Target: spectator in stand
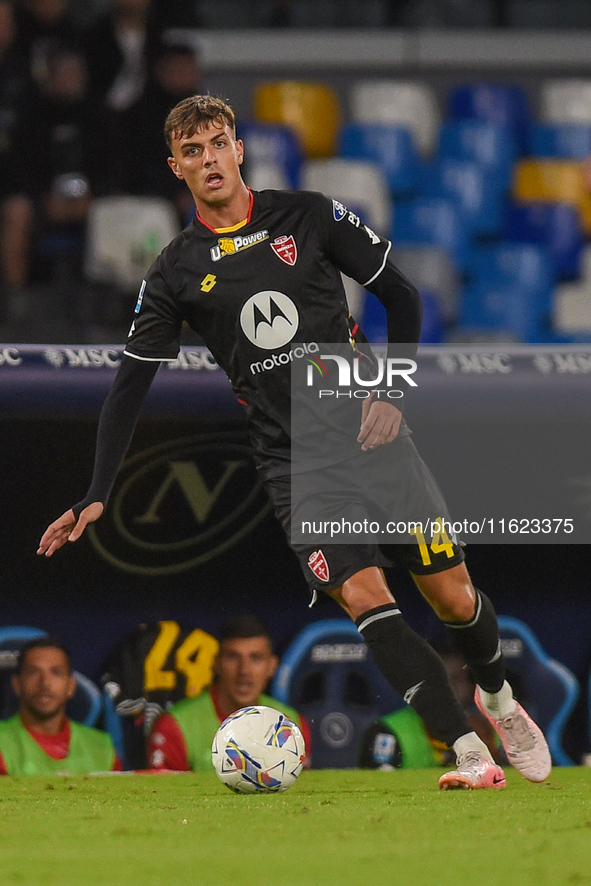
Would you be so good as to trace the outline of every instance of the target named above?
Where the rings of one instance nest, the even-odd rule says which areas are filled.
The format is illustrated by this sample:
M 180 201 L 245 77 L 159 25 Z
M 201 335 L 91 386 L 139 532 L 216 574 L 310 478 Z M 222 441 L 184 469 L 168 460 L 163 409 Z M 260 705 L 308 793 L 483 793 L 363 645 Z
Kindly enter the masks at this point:
M 8 191 L 8 183 L 10 179 L 9 162 L 10 150 L 19 109 L 23 107 L 23 97 L 29 85 L 28 67 L 26 57 L 17 44 L 17 30 L 12 0 L 0 0 L 0 202 Z
M 89 75 L 94 99 L 105 103 L 107 107 L 116 112 L 126 111 L 141 95 L 146 83 L 149 63 L 158 39 L 157 31 L 151 15 L 151 0 L 112 0 L 111 8 L 87 32 L 85 46 Z
M 0 256 L 5 284 L 9 297 L 8 313 L 11 321 L 18 321 L 26 311 L 26 289 L 35 277 L 35 273 L 46 275 L 41 246 L 53 239 L 59 246 L 62 256 L 67 249 L 74 264 L 81 257 L 85 222 L 92 196 L 107 191 L 114 164 L 109 162 L 110 150 L 109 130 L 101 110 L 93 103 L 87 101 L 87 75 L 83 54 L 75 47 L 60 41 L 51 45 L 47 55 L 47 77 L 43 84 L 33 90 L 27 103 L 27 113 L 23 114 L 16 127 L 9 159 L 10 179 L 0 221 Z
M 121 764 L 117 757 L 110 737 L 107 733 L 69 720 L 66 715 L 66 705 L 75 693 L 76 683 L 72 670 L 69 653 L 57 639 L 45 636 L 29 641 L 20 652 L 13 680 L 13 687 L 19 701 L 19 712 L 7 720 L 0 721 L 0 774 L 15 776 L 30 775 L 77 774 L 121 770 Z
M 194 203 L 184 183 L 170 175 L 167 160 L 169 153 L 164 136 L 164 122 L 169 112 L 180 100 L 200 91 L 201 79 L 201 68 L 194 51 L 186 45 L 161 45 L 151 68 L 150 75 L 142 96 L 126 113 L 122 131 L 124 149 L 120 155 L 128 159 L 125 189 L 132 194 L 162 197 L 174 203 L 183 227 L 190 213 L 194 213 Z
M 23 0 L 15 6 L 18 29 L 18 46 L 27 58 L 30 75 L 41 84 L 47 76 L 47 53 L 56 40 L 60 40 L 75 44 L 81 37 L 74 24 L 69 11 L 68 0 Z
M 310 749 L 309 730 L 295 710 L 262 693 L 277 668 L 278 660 L 273 651 L 271 638 L 267 630 L 259 620 L 249 615 L 242 615 L 225 625 L 220 634 L 220 646 L 214 668 L 215 678 L 212 686 L 194 698 L 181 700 L 156 720 L 148 740 L 148 761 L 151 769 L 162 770 L 212 772 L 211 747 L 214 736 L 221 722 L 228 716 L 244 706 L 265 705 L 278 709 L 297 723 L 303 731 L 309 758 Z

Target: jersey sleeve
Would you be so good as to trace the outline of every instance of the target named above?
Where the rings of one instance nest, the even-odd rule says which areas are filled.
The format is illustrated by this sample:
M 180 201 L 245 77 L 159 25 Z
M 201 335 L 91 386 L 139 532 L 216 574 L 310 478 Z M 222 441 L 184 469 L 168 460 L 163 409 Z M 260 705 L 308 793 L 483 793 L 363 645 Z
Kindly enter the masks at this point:
M 413 346 L 404 353 L 412 357 L 419 341 L 422 321 L 422 307 L 420 295 L 416 288 L 391 261 L 391 242 L 377 234 L 356 215 L 339 202 L 317 194 L 318 200 L 316 208 L 321 237 L 328 258 L 341 272 L 354 279 L 379 299 L 386 310 L 388 341 L 393 344 L 405 344 Z
M 150 769 L 158 771 L 166 770 L 171 771 L 190 771 L 185 740 L 180 725 L 173 715 L 165 713 L 157 719 L 148 738 L 147 747 L 148 764 Z
M 133 320 L 124 352 L 126 355 L 141 361 L 161 361 L 177 359 L 180 348 L 180 336 L 182 320 L 175 295 L 175 279 L 173 263 L 166 249 L 151 267 L 140 287 Z

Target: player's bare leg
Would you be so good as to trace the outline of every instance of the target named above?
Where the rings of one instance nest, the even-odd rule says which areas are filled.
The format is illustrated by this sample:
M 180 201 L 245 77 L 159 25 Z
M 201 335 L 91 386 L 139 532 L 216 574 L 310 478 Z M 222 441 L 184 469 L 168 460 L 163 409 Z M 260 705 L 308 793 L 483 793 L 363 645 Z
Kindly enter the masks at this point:
M 527 779 L 536 782 L 544 781 L 551 772 L 551 757 L 544 734 L 515 699 L 510 685 L 505 679 L 505 672 L 495 612 L 490 600 L 473 586 L 464 563 L 445 571 L 429 575 L 412 575 L 418 588 L 437 614 L 446 623 L 452 644 L 464 657 L 477 684 L 475 699 L 477 706 L 497 731 L 510 763 Z
M 404 622 L 381 569 L 369 567 L 354 574 L 339 587 L 328 592 L 355 622 L 365 639 L 380 670 L 408 704 L 414 708 L 425 723 L 430 734 L 454 749 L 463 766 L 453 776 L 440 784 L 442 788 L 470 788 L 503 787 L 505 783 L 503 771 L 494 763 L 487 747 L 471 729 L 461 705 L 451 686 L 442 661 L 432 648 Z

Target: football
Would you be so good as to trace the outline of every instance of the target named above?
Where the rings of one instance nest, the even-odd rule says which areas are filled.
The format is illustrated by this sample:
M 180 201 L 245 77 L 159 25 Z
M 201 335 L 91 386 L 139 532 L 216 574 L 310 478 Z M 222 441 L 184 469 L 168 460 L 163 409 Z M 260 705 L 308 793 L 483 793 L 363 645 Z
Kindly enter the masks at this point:
M 236 711 L 221 724 L 215 735 L 212 746 L 212 761 L 217 775 L 226 786 L 237 793 L 281 792 L 290 787 L 300 774 L 304 763 L 306 751 L 302 733 L 298 726 L 284 714 L 272 708 L 264 706 L 249 706 Z

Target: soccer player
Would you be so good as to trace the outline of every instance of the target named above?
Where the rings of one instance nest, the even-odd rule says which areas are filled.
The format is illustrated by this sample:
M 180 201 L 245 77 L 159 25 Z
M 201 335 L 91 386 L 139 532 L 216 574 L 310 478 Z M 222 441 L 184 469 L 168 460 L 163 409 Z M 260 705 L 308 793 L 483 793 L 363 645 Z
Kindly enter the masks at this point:
M 0 722 L 0 774 L 13 776 L 32 775 L 75 774 L 121 770 L 121 764 L 116 755 L 110 736 L 106 733 L 70 720 L 66 717 L 66 705 L 76 690 L 76 681 L 72 673 L 69 654 L 59 641 L 50 637 L 40 637 L 30 641 L 23 646 L 19 654 L 16 671 L 12 679 L 14 689 L 19 701 L 19 711 L 15 716 Z
M 79 539 L 88 524 L 101 516 L 130 440 L 143 401 L 161 361 L 176 359 L 182 322 L 198 332 L 229 377 L 248 417 L 254 458 L 277 515 L 290 538 L 290 342 L 354 343 L 359 330 L 349 316 L 340 272 L 359 281 L 379 298 L 386 310 L 389 342 L 418 343 L 421 320 L 420 294 L 389 260 L 390 242 L 377 236 L 339 203 L 313 192 L 249 191 L 240 174 L 244 148 L 236 135 L 234 111 L 221 99 L 197 95 L 181 101 L 168 115 L 165 126 L 171 171 L 188 185 L 196 204 L 197 218 L 160 254 L 140 289 L 135 315 L 119 371 L 100 415 L 93 481 L 85 498 L 47 527 L 37 552 L 50 557 L 67 542 Z M 471 727 L 449 683 L 440 657 L 404 622 L 381 567 L 389 563 L 376 543 L 293 545 L 312 592 L 326 591 L 356 623 L 383 674 L 423 719 L 431 735 L 455 749 L 458 769 L 444 774 L 439 782 L 442 789 L 503 787 L 505 776 Z M 532 782 L 546 779 L 552 766 L 545 737 L 515 700 L 505 676 L 495 612 L 488 596 L 472 587 L 461 547 L 451 541 L 432 545 L 408 544 L 395 546 L 396 558 L 410 570 L 417 587 L 449 629 L 456 646 L 469 665 L 477 685 L 476 701 L 500 734 L 509 761 Z M 433 480 L 415 450 L 399 410 L 389 401 L 365 399 L 350 443 L 360 458 L 376 458 L 406 466 L 395 482 L 418 476 L 435 514 L 441 506 Z
M 295 710 L 262 693 L 278 667 L 278 660 L 273 651 L 271 637 L 262 623 L 253 616 L 243 615 L 226 624 L 220 632 L 220 646 L 214 667 L 215 679 L 211 687 L 194 698 L 183 699 L 156 720 L 148 739 L 148 761 L 151 769 L 208 772 L 212 770 L 211 749 L 213 738 L 221 722 L 240 708 L 253 705 L 264 705 L 281 711 L 302 728 L 308 754 L 310 746 L 309 730 Z

